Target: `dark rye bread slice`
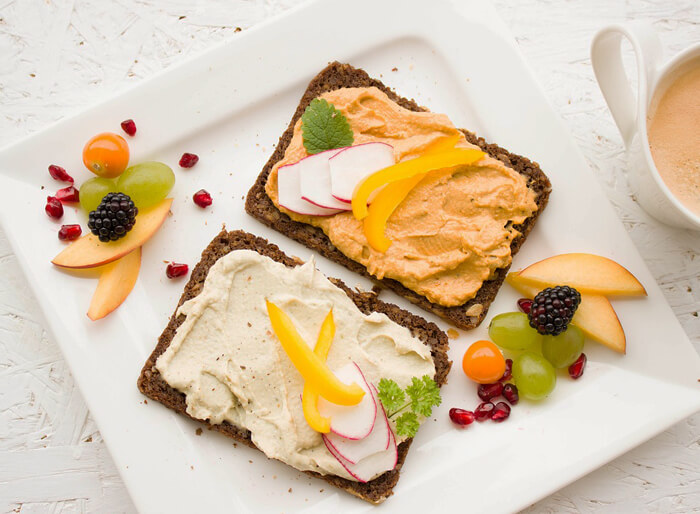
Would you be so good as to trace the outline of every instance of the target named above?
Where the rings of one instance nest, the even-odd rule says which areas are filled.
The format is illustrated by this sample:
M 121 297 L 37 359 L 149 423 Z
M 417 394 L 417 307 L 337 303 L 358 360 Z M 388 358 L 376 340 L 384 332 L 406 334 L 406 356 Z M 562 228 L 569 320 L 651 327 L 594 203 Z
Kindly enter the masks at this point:
M 394 101 L 410 111 L 428 111 L 413 101 L 399 96 L 381 82 L 372 78 L 363 70 L 344 64 L 333 62 L 318 74 L 309 84 L 286 130 L 280 138 L 275 150 L 247 195 L 246 212 L 266 225 L 318 252 L 325 257 L 373 280 L 381 286 L 391 290 L 424 309 L 432 312 L 459 327 L 467 330 L 478 326 L 485 317 L 488 309 L 504 280 L 510 266 L 498 269 L 490 280 L 485 281 L 474 298 L 459 306 L 447 307 L 431 302 L 425 297 L 405 287 L 398 281 L 387 278 L 379 280 L 369 274 L 363 265 L 347 257 L 335 247 L 321 229 L 304 223 L 296 222 L 277 208 L 264 191 L 267 178 L 275 163 L 282 159 L 292 137 L 295 124 L 311 101 L 325 92 L 347 87 L 366 87 L 375 86 L 387 94 Z M 485 140 L 466 130 L 462 130 L 468 141 L 477 145 L 484 151 L 526 177 L 528 186 L 535 192 L 538 211 L 519 225 L 514 226 L 521 234 L 512 240 L 511 255 L 516 254 L 534 225 L 537 218 L 546 206 L 551 189 L 551 183 L 537 164 L 524 157 L 511 153 L 495 144 L 489 144 Z
M 412 334 L 430 347 L 436 369 L 435 380 L 440 387 L 446 383 L 451 364 L 447 356 L 448 344 L 447 336 L 433 323 L 393 305 L 380 301 L 374 292 L 353 291 L 338 279 L 330 279 L 335 285 L 343 290 L 364 314 L 375 312 L 383 313 L 396 323 L 409 329 Z M 178 303 L 178 307 L 201 292 L 209 269 L 218 259 L 232 251 L 247 249 L 255 251 L 291 268 L 302 263 L 299 259 L 289 257 L 276 246 L 263 239 L 242 231 L 230 231 L 222 230 L 202 253 L 201 259 L 194 269 Z M 188 417 L 186 410 L 185 395 L 168 385 L 155 367 L 156 360 L 166 350 L 173 338 L 178 327 L 185 319 L 184 315 L 176 315 L 177 307 L 151 355 L 146 362 L 138 379 L 138 388 L 143 394 Z M 371 503 L 380 503 L 390 496 L 399 478 L 399 473 L 413 439 L 409 439 L 398 446 L 398 463 L 394 470 L 387 472 L 367 483 L 353 482 L 337 476 L 327 476 L 312 472 L 306 472 Z M 226 422 L 216 425 L 203 420 L 196 420 L 209 425 L 209 427 L 251 447 L 256 448 L 252 442 L 249 431 Z

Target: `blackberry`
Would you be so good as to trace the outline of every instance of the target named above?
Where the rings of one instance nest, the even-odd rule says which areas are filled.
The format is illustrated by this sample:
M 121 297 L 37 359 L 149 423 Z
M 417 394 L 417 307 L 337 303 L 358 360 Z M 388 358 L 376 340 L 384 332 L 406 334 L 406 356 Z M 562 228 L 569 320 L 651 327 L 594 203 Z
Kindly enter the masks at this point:
M 109 193 L 103 197 L 101 202 L 95 210 L 89 213 L 88 227 L 94 235 L 98 236 L 100 241 L 104 242 L 115 241 L 126 235 L 133 228 L 138 210 L 129 196 L 123 193 Z
M 540 334 L 549 335 L 557 335 L 565 331 L 575 312 L 581 301 L 581 294 L 575 289 L 568 286 L 557 286 L 553 288 L 547 288 L 537 294 L 534 299 L 528 317 L 530 321 L 530 326 L 536 329 Z

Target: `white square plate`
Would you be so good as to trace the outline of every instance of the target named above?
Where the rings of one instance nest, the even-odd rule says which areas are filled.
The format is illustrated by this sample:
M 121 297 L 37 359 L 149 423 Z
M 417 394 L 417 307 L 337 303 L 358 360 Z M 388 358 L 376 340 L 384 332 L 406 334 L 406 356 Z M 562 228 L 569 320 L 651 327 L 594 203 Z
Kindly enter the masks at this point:
M 461 432 L 451 425 L 446 412 L 453 406 L 471 408 L 478 402 L 474 386 L 461 374 L 459 363 L 468 343 L 485 336 L 488 318 L 482 327 L 451 342 L 455 368 L 443 393 L 443 404 L 417 435 L 394 494 L 378 511 L 435 512 L 467 507 L 472 512 L 516 511 L 621 454 L 700 408 L 700 360 L 566 130 L 547 102 L 516 47 L 490 6 L 478 1 L 455 2 L 332 0 L 304 6 L 248 32 L 73 118 L 64 120 L 0 153 L 0 184 L 14 193 L 0 201 L 0 219 L 39 302 L 138 508 L 143 512 L 361 512 L 373 507 L 239 445 L 217 434 L 195 435 L 196 424 L 152 402 L 146 405 L 135 384 L 141 368 L 179 298 L 184 282 L 165 279 L 163 260 L 196 263 L 200 252 L 224 224 L 264 236 L 290 254 L 308 257 L 311 252 L 245 215 L 243 199 L 287 124 L 309 79 L 332 59 L 355 64 L 436 112 L 448 113 L 457 126 L 467 127 L 492 141 L 539 162 L 554 184 L 550 204 L 514 263 L 516 268 L 556 253 L 582 251 L 604 254 L 627 266 L 648 288 L 649 298 L 614 301 L 628 337 L 628 354 L 622 357 L 589 341 L 586 348 L 590 361 L 585 377 L 575 383 L 562 377 L 552 397 L 539 404 L 521 402 L 505 424 L 479 423 Z M 57 225 L 43 214 L 45 196 L 60 186 L 48 177 L 46 165 L 57 162 L 75 174 L 78 184 L 89 177 L 79 161 L 83 143 L 96 132 L 117 129 L 122 119 L 134 117 L 140 132 L 130 141 L 133 162 L 156 158 L 178 170 L 171 218 L 145 247 L 140 278 L 128 300 L 107 319 L 92 323 L 84 316 L 97 281 L 60 272 L 49 261 L 63 246 L 56 238 Z M 369 288 L 369 282 L 322 258 L 317 261 L 323 273 Z M 516 296 L 506 285 L 489 314 L 514 310 Z M 214 206 L 203 211 L 192 203 L 191 194 L 202 187 L 213 193 Z M 177 159 L 184 150 L 200 154 L 200 163 L 190 171 L 177 168 Z M 385 298 L 439 323 L 445 330 L 449 326 L 386 292 Z M 70 208 L 64 220 L 78 219 Z

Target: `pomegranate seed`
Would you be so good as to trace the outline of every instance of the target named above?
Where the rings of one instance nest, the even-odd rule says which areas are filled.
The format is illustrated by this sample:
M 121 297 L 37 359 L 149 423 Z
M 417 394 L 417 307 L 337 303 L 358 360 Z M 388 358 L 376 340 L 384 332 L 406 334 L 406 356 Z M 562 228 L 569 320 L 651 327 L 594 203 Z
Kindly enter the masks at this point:
M 568 371 L 571 378 L 576 379 L 580 378 L 583 374 L 587 362 L 587 358 L 585 353 L 581 353 L 581 354 L 575 362 L 569 366 Z
M 213 201 L 211 196 L 206 190 L 202 189 L 198 191 L 193 195 L 193 200 L 195 204 L 202 208 L 204 208 L 212 204 Z
M 478 388 L 478 396 L 484 401 L 490 401 L 491 399 L 501 395 L 503 391 L 503 384 L 499 382 L 489 384 L 480 384 Z
M 123 131 L 128 135 L 133 137 L 136 134 L 137 130 L 135 122 L 131 119 L 127 119 L 120 124 Z
M 508 383 L 504 386 L 502 396 L 512 405 L 516 405 L 519 401 L 519 395 L 518 390 L 516 385 Z
M 180 167 L 185 168 L 191 168 L 198 163 L 199 158 L 196 154 L 188 153 L 183 153 L 179 162 Z
M 171 279 L 183 276 L 187 274 L 189 270 L 188 264 L 185 264 L 172 262 L 167 265 L 166 271 L 166 276 Z
M 58 233 L 58 238 L 63 241 L 66 240 L 71 241 L 77 239 L 82 234 L 82 230 L 80 224 L 72 224 L 70 225 L 62 225 Z
M 533 300 L 525 298 L 522 298 L 517 301 L 517 304 L 520 310 L 526 314 L 529 314 L 532 306 Z
M 475 417 L 473 412 L 466 410 L 458 408 L 451 408 L 449 411 L 449 416 L 452 422 L 460 426 L 465 426 L 470 425 L 474 421 Z
M 512 370 L 513 360 L 511 359 L 506 359 L 505 362 L 505 370 L 503 375 L 500 380 L 501 381 L 506 381 L 512 378 Z
M 495 407 L 491 415 L 491 420 L 495 422 L 501 422 L 508 418 L 510 414 L 511 410 L 510 406 L 504 402 L 498 402 Z
M 56 198 L 62 202 L 79 202 L 79 190 L 73 186 L 69 186 L 58 190 L 56 194 Z
M 56 165 L 49 165 L 48 169 L 50 174 L 52 178 L 59 181 L 68 182 L 72 184 L 74 183 L 74 179 L 68 174 L 64 168 Z
M 489 402 L 482 402 L 474 411 L 474 415 L 476 420 L 480 422 L 484 421 L 490 418 L 493 411 L 495 407 L 493 403 Z
M 61 218 L 64 212 L 63 206 L 61 202 L 55 197 L 47 196 L 47 202 L 45 208 L 47 215 L 52 218 L 59 219 Z

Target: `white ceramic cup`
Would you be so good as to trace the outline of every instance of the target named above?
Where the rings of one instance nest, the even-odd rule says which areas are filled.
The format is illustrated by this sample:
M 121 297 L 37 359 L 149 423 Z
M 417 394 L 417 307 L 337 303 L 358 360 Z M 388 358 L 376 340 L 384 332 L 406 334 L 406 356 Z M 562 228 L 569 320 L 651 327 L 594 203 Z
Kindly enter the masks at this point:
M 696 230 L 700 230 L 700 217 L 685 206 L 672 193 L 662 179 L 655 165 L 650 150 L 647 131 L 647 116 L 649 107 L 657 92 L 663 95 L 663 91 L 676 77 L 676 72 L 690 61 L 700 57 L 700 43 L 694 44 L 663 64 L 661 46 L 655 31 L 649 25 L 639 22 L 632 22 L 621 25 L 612 25 L 599 31 L 593 39 L 591 53 L 593 68 L 603 94 L 623 139 L 627 152 L 629 182 L 641 206 L 657 219 L 669 225 Z M 635 52 L 637 69 L 637 94 L 635 95 L 624 69 L 621 53 L 622 38 L 629 40 Z

